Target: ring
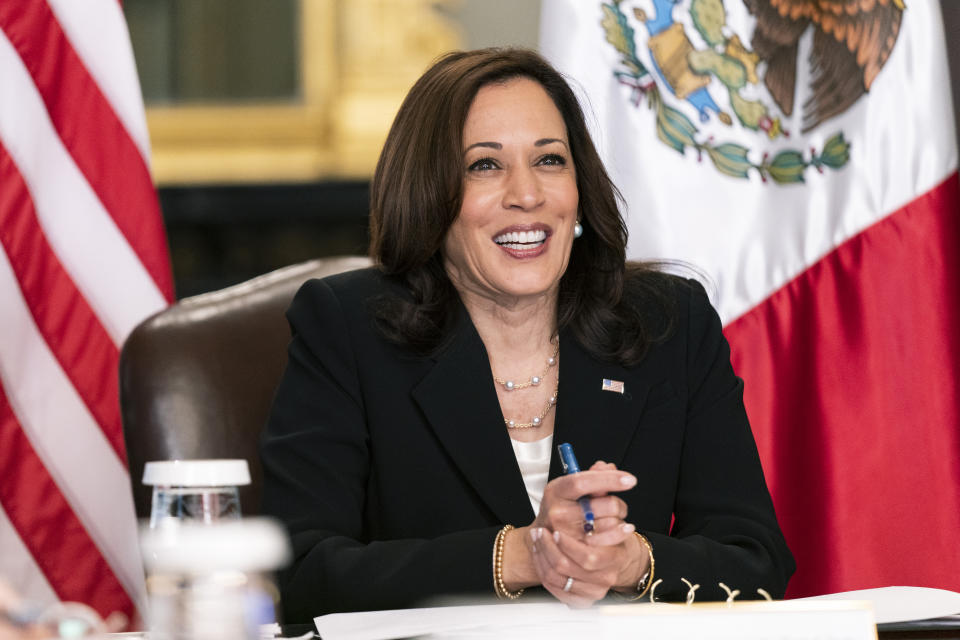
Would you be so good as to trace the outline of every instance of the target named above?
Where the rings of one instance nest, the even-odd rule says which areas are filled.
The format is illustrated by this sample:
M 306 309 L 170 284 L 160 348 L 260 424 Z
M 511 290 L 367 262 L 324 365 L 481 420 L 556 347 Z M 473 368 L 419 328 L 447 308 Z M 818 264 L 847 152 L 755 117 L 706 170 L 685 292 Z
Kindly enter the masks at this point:
M 569 592 L 571 589 L 574 583 L 574 578 L 572 577 L 568 577 L 566 582 L 562 590 L 565 592 Z

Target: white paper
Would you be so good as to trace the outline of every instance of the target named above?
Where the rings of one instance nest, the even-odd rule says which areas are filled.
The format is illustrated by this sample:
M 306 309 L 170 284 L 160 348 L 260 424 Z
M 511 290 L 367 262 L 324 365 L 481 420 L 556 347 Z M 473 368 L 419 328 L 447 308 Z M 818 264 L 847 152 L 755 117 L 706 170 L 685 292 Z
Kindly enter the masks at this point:
M 939 589 L 903 586 L 889 587 L 843 592 L 800 599 L 796 601 L 832 601 L 863 600 L 872 601 L 877 624 L 936 618 L 960 613 L 960 593 Z
M 487 638 L 529 640 L 581 640 L 585 637 L 603 639 L 654 637 L 660 640 L 707 637 L 718 640 L 756 640 L 774 637 L 783 640 L 840 640 L 876 640 L 876 632 L 872 610 L 868 602 L 745 602 L 735 604 L 711 603 L 689 606 L 678 604 L 642 604 L 599 607 L 585 610 L 572 610 L 559 603 L 543 603 L 459 606 L 328 615 L 315 618 L 316 628 L 324 640 L 383 640 L 416 636 L 450 639 Z

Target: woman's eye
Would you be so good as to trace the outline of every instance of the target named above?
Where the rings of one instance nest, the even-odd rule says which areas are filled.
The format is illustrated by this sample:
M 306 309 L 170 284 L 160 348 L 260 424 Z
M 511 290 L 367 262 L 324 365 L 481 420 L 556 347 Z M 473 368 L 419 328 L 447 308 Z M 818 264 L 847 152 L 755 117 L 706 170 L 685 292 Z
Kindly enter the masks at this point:
M 469 171 L 486 171 L 493 170 L 498 168 L 496 163 L 493 159 L 487 158 L 482 158 L 471 164 L 468 168 Z
M 539 160 L 538 164 L 542 165 L 555 166 L 562 166 L 566 165 L 566 159 L 564 156 L 557 154 L 547 154 Z

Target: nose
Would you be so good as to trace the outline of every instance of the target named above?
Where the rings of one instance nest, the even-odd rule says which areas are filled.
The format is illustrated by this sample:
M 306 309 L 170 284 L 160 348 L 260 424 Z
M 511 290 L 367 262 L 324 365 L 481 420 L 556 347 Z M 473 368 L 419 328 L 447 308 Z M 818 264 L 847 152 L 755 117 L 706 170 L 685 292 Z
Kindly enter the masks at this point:
M 541 181 L 534 168 L 525 165 L 509 169 L 505 178 L 504 207 L 526 211 L 534 209 L 543 203 L 544 197 Z

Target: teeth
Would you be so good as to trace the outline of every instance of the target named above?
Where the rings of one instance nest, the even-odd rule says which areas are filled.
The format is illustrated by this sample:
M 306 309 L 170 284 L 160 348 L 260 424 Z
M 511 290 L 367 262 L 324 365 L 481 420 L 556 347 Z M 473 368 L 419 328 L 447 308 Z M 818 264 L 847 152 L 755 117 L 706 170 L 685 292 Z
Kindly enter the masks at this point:
M 533 231 L 510 232 L 502 234 L 493 239 L 497 243 L 503 245 L 511 244 L 518 245 L 539 244 L 546 240 L 546 232 L 542 230 L 531 230 Z

